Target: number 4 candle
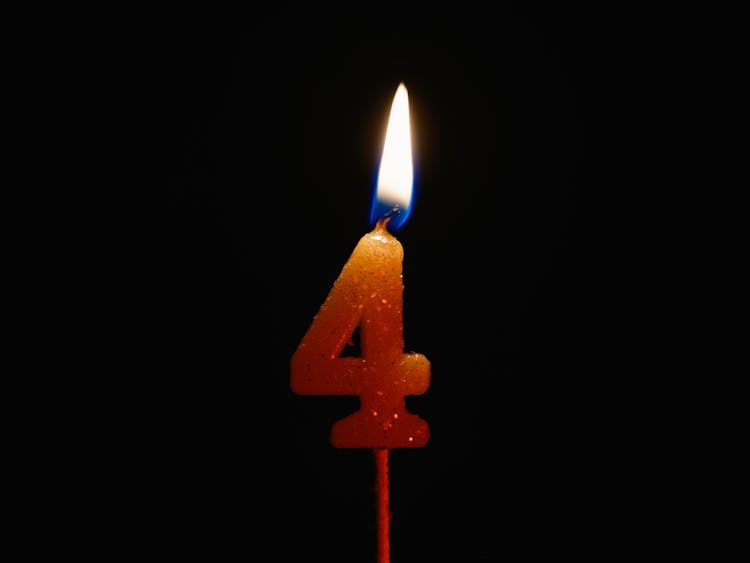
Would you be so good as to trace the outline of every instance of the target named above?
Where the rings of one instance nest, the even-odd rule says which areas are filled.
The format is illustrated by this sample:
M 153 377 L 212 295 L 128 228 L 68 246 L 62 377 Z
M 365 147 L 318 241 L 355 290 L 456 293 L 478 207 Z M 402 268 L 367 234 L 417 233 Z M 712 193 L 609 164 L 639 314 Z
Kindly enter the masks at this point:
M 370 448 L 374 450 L 376 463 L 376 490 L 378 498 L 378 551 L 380 563 L 389 561 L 388 523 L 388 449 L 423 447 L 429 439 L 429 427 L 424 420 L 406 410 L 404 396 L 424 394 L 430 384 L 430 363 L 424 355 L 404 352 L 403 323 L 403 280 L 402 276 L 403 246 L 388 229 L 398 230 L 408 216 L 412 197 L 413 179 L 408 94 L 404 85 L 400 83 L 393 99 L 370 219 L 375 228 L 360 239 L 291 359 L 291 389 L 300 395 L 355 395 L 360 397 L 360 410 L 334 423 L 331 430 L 331 444 L 338 448 Z M 351 343 L 358 329 L 360 357 L 341 356 L 346 346 Z

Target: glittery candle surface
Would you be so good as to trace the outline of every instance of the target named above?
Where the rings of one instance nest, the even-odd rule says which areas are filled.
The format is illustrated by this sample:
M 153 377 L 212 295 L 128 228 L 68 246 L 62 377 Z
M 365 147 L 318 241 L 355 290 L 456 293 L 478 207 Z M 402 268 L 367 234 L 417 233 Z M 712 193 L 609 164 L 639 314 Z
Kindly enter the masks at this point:
M 430 383 L 430 364 L 426 357 L 417 353 L 404 353 L 403 324 L 403 283 L 402 274 L 403 246 L 387 229 L 385 221 L 381 221 L 359 241 L 294 354 L 291 361 L 291 385 L 293 392 L 303 395 L 356 395 L 360 397 L 360 410 L 334 423 L 331 433 L 331 443 L 338 448 L 411 448 L 424 446 L 429 438 L 429 427 L 424 420 L 406 410 L 404 396 L 424 394 Z M 341 355 L 358 327 L 361 357 L 350 357 Z

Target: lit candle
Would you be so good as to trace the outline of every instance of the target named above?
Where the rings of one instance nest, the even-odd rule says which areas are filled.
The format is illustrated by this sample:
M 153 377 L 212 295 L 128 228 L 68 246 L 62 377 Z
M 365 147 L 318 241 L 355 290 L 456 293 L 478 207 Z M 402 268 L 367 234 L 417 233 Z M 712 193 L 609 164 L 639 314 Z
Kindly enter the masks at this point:
M 429 438 L 429 428 L 424 420 L 406 411 L 404 396 L 424 394 L 430 383 L 430 363 L 422 354 L 404 353 L 402 304 L 403 300 L 403 246 L 388 230 L 389 224 L 403 224 L 411 202 L 413 180 L 408 95 L 404 85 L 400 84 L 393 100 L 379 172 L 373 209 L 382 211 L 370 215 L 375 224 L 373 230 L 361 238 L 299 345 L 291 361 L 291 384 L 293 392 L 303 395 L 359 395 L 360 410 L 334 424 L 331 434 L 332 445 L 342 448 L 404 448 L 424 446 Z M 361 357 L 340 357 L 346 345 L 351 341 L 359 327 Z
M 388 561 L 388 539 L 387 453 L 390 448 L 422 448 L 429 439 L 429 428 L 425 420 L 406 411 L 405 396 L 423 394 L 430 385 L 430 362 L 421 354 L 404 352 L 403 323 L 403 280 L 402 276 L 403 246 L 389 230 L 399 228 L 408 216 L 412 198 L 413 179 L 408 94 L 404 85 L 400 84 L 393 99 L 371 214 L 372 230 L 360 239 L 291 359 L 291 387 L 295 393 L 303 395 L 356 395 L 360 397 L 360 410 L 334 423 L 331 432 L 331 443 L 338 448 L 373 448 L 376 456 L 380 561 Z M 361 357 L 341 356 L 347 344 L 351 343 L 358 329 Z

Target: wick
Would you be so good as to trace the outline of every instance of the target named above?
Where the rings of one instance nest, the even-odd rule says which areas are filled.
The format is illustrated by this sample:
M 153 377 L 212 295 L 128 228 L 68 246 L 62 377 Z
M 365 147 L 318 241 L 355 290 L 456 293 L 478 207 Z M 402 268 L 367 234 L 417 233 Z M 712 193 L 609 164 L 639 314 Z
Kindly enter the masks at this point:
M 400 209 L 398 205 L 395 205 L 388 211 L 378 220 L 377 225 L 383 228 L 387 228 L 387 225 L 393 217 L 395 215 L 401 213 Z

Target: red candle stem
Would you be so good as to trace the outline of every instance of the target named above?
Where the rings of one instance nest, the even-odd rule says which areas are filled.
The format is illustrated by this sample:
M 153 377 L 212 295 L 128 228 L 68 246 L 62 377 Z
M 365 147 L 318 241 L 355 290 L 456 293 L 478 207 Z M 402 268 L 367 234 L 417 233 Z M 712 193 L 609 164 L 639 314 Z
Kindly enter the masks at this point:
M 389 535 L 390 525 L 389 492 L 388 458 L 389 454 L 389 449 L 385 448 L 379 448 L 374 450 L 376 477 L 376 500 L 377 512 L 376 516 L 377 534 L 377 563 L 390 563 L 390 539 Z

